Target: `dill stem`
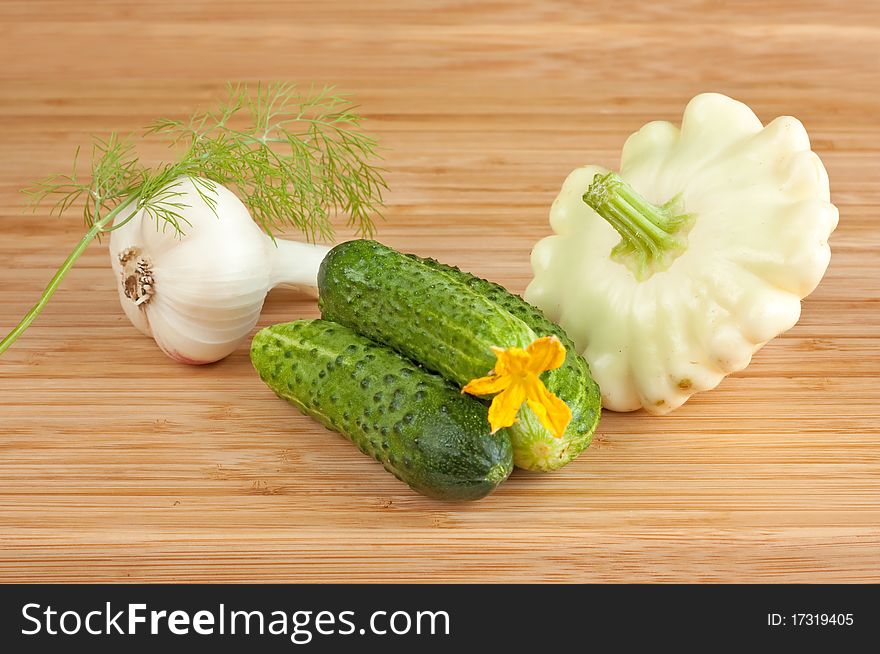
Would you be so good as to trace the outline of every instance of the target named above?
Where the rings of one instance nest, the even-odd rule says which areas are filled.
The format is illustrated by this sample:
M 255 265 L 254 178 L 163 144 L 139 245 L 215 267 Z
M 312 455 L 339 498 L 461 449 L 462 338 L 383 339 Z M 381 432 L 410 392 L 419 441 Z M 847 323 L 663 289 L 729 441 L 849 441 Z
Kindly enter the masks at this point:
M 0 342 L 0 354 L 6 351 L 19 336 L 23 333 L 42 311 L 66 275 L 74 264 L 84 252 L 90 244 L 118 214 L 122 210 L 137 199 L 136 195 L 128 198 L 115 207 L 99 220 L 93 224 L 51 279 L 37 302 L 20 321 Z

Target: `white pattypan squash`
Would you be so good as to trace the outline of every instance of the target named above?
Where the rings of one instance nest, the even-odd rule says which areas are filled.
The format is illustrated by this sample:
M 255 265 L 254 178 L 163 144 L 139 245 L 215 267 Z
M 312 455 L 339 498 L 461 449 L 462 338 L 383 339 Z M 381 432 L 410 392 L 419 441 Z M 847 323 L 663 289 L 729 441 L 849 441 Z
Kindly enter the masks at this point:
M 715 387 L 726 375 L 746 367 L 757 350 L 776 335 L 794 326 L 800 315 L 800 300 L 816 288 L 830 261 L 829 236 L 838 223 L 838 211 L 830 201 L 828 176 L 801 123 L 793 117 L 779 117 L 764 127 L 748 106 L 720 94 L 702 94 L 692 99 L 685 110 L 680 129 L 667 121 L 650 122 L 629 138 L 623 148 L 619 175 L 596 166 L 579 167 L 568 176 L 549 213 L 554 235 L 539 241 L 532 253 L 533 278 L 524 295 L 567 331 L 589 363 L 607 408 L 621 412 L 642 408 L 659 415 L 679 407 L 694 393 Z

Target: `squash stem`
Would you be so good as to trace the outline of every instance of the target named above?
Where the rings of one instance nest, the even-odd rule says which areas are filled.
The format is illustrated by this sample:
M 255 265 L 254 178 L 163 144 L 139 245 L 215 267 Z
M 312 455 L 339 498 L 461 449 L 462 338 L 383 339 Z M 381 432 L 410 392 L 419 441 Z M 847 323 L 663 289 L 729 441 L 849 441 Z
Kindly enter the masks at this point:
M 639 194 L 615 172 L 596 175 L 583 197 L 584 202 L 609 223 L 621 236 L 621 242 L 612 249 L 611 258 L 628 267 L 639 281 L 643 281 L 655 273 L 665 270 L 687 249 L 687 234 L 693 225 L 694 216 L 677 212 L 678 198 L 674 198 L 662 206 L 655 205 Z

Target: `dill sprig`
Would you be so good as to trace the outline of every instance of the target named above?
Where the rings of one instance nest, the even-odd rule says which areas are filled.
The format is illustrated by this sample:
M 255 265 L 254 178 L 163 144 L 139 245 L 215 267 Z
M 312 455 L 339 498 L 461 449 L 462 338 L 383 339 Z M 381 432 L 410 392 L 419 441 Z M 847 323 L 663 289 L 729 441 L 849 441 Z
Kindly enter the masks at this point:
M 56 273 L 36 305 L 0 343 L 1 355 L 40 313 L 68 271 L 93 239 L 122 226 L 141 210 L 156 222 L 156 227 L 182 233 L 190 226 L 185 217 L 187 207 L 171 183 L 181 176 L 191 177 L 202 200 L 214 210 L 217 202 L 210 192 L 217 182 L 234 190 L 266 233 L 271 237 L 289 227 L 297 228 L 310 240 L 334 238 L 333 219 L 343 214 L 360 235 L 372 235 L 383 204 L 383 193 L 387 188 L 382 169 L 374 163 L 379 159 L 377 141 L 361 131 L 362 119 L 347 95 L 336 92 L 332 87 L 304 90 L 290 83 L 275 83 L 251 88 L 242 84 L 228 84 L 226 98 L 215 110 L 198 112 L 184 120 L 158 119 L 139 134 L 93 139 L 88 176 L 79 173 L 80 148 L 75 151 L 72 173 L 50 176 L 23 190 L 34 210 L 49 204 L 49 215 L 64 215 L 80 203 L 87 232 Z M 134 145 L 140 138 L 164 136 L 177 154 L 170 162 L 150 167 L 142 162 Z M 114 222 L 117 216 L 134 203 L 135 207 L 122 221 Z
M 381 169 L 371 163 L 378 158 L 376 140 L 360 131 L 362 120 L 346 95 L 334 92 L 330 87 L 304 92 L 288 82 L 257 86 L 254 93 L 242 84 L 227 86 L 227 97 L 216 110 L 195 113 L 186 120 L 158 119 L 148 126 L 144 135 L 163 135 L 180 151 L 176 161 L 151 168 L 142 164 L 134 146 L 135 136 L 95 139 L 92 149 L 91 173 L 88 179 L 80 179 L 77 172 L 78 152 L 74 159 L 74 171 L 69 175 L 54 175 L 24 190 L 35 209 L 50 198 L 56 199 L 49 213 L 61 215 L 84 197 L 83 218 L 89 228 L 131 197 L 148 215 L 180 232 L 186 223 L 179 195 L 165 188 L 179 176 L 195 177 L 197 189 L 209 190 L 214 182 L 233 188 L 256 220 L 270 236 L 290 226 L 299 229 L 311 240 L 334 238 L 332 219 L 339 214 L 348 215 L 348 223 L 364 236 L 374 233 L 374 217 L 381 216 L 382 194 L 387 188 Z M 210 193 L 201 198 L 210 203 Z

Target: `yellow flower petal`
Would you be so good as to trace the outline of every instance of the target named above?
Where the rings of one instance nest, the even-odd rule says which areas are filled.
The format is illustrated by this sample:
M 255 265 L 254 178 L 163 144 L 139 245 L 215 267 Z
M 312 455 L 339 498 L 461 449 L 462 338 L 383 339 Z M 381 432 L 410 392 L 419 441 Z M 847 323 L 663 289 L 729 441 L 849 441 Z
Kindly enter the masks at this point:
M 518 412 L 523 402 L 527 401 L 532 410 L 547 429 L 557 437 L 561 437 L 571 419 L 571 410 L 562 400 L 547 390 L 539 376 L 542 372 L 560 367 L 564 362 L 566 353 L 564 347 L 557 337 L 549 336 L 534 340 L 526 349 L 513 347 L 509 348 L 491 347 L 497 359 L 494 369 L 486 376 L 472 380 L 463 387 L 462 392 L 482 396 L 498 393 L 492 400 L 488 417 L 493 433 L 516 422 Z
M 527 351 L 523 349 L 514 347 L 508 348 L 503 348 L 493 347 L 492 350 L 496 356 L 495 373 L 500 376 L 511 375 L 518 375 L 527 372 L 527 368 L 529 363 L 529 355 Z
M 557 438 L 562 437 L 572 417 L 571 411 L 567 404 L 554 394 L 547 390 L 541 381 L 536 378 L 537 382 L 529 385 L 527 389 L 527 403 L 543 425 Z
M 492 429 L 492 433 L 496 433 L 499 429 L 513 425 L 516 421 L 517 414 L 519 409 L 526 397 L 526 389 L 520 384 L 513 384 L 493 398 L 488 414 L 488 418 Z
M 561 366 L 565 360 L 566 352 L 564 347 L 560 341 L 556 336 L 550 336 L 537 339 L 528 346 L 525 351 L 528 357 L 527 371 L 535 374 L 539 374 L 544 371 L 555 369 Z
M 471 381 L 463 387 L 462 392 L 478 396 L 491 395 L 502 391 L 510 385 L 512 380 L 509 376 L 490 375 L 485 377 L 475 379 Z

